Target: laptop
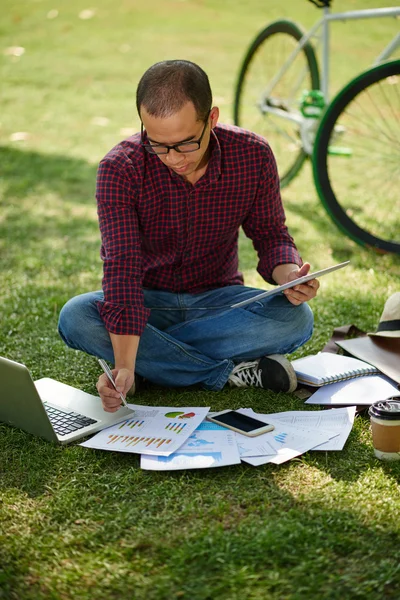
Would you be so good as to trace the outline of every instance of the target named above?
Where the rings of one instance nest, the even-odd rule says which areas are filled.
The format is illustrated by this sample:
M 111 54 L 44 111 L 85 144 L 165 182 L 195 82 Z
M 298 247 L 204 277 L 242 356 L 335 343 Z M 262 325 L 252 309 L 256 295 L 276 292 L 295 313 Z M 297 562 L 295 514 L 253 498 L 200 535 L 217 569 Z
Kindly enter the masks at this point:
M 42 437 L 47 440 L 64 444 L 76 441 L 131 417 L 134 411 L 123 406 L 114 413 L 108 413 L 103 410 L 101 399 L 97 396 L 92 395 L 50 378 L 43 378 L 34 382 L 26 366 L 0 356 L 0 421 L 19 428 L 29 433 Z

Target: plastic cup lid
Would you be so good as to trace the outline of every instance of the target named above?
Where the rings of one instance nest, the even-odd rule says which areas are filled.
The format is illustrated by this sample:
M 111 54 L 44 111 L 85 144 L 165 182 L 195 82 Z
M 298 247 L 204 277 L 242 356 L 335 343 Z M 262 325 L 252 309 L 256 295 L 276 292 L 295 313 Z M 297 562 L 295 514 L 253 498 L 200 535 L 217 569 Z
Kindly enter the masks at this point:
M 369 415 L 377 418 L 389 420 L 400 420 L 400 395 L 399 397 L 395 397 L 382 401 L 377 402 L 372 405 L 369 409 Z

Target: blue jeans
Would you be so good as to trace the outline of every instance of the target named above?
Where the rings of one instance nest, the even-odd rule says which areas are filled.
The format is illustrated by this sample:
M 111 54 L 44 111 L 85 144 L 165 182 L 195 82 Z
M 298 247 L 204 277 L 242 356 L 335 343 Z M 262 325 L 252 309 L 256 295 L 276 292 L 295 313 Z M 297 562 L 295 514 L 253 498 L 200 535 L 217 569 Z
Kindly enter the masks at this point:
M 256 301 L 241 308 L 231 309 L 230 305 L 255 295 L 261 290 L 238 285 L 215 289 L 199 294 L 178 294 L 155 290 L 144 290 L 145 305 L 151 309 L 151 315 L 139 343 L 135 372 L 152 382 L 167 387 L 187 386 L 197 384 L 208 390 L 220 390 L 225 385 L 233 368 L 237 363 L 257 359 L 265 355 L 291 353 L 308 340 L 312 336 L 313 322 L 312 311 L 306 303 L 295 307 L 282 294 Z M 59 333 L 68 346 L 114 363 L 114 356 L 110 337 L 99 314 L 96 302 L 103 299 L 103 293 L 98 291 L 80 295 L 69 300 L 61 311 L 59 319 Z

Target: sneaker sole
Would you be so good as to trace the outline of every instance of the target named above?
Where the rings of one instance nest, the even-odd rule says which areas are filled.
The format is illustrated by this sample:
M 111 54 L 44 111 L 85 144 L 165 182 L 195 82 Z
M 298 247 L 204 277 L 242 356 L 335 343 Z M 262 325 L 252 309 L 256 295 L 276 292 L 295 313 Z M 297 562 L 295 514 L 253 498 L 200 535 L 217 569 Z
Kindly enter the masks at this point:
M 297 386 L 297 377 L 293 367 L 289 360 L 283 355 L 274 354 L 272 355 L 268 355 L 266 358 L 273 360 L 281 365 L 285 370 L 288 376 L 289 380 L 289 389 L 284 392 L 286 393 L 290 393 L 296 390 Z

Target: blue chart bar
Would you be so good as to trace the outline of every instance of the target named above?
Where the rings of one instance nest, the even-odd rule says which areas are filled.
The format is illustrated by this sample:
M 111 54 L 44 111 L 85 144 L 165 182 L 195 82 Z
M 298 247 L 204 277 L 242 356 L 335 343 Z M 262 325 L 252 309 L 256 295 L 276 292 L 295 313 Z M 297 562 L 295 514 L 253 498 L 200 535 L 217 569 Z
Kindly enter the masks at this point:
M 182 424 L 183 423 L 169 422 L 165 427 L 166 430 L 172 431 L 176 433 L 180 433 L 184 428 L 187 424 L 186 423 Z
M 220 425 L 219 424 L 208 421 L 204 421 L 197 427 L 197 431 L 211 431 L 216 430 L 223 431 L 227 432 L 227 428 Z
M 280 443 L 284 443 L 285 440 L 287 436 L 287 433 L 282 433 L 275 436 L 274 437 L 275 440 Z
M 144 423 L 143 419 L 142 421 L 133 419 L 134 420 L 129 420 L 124 424 L 126 425 L 132 429 L 136 427 L 140 428 Z

